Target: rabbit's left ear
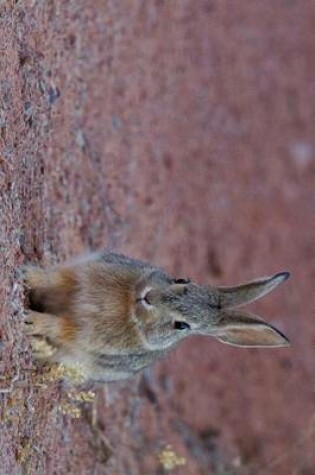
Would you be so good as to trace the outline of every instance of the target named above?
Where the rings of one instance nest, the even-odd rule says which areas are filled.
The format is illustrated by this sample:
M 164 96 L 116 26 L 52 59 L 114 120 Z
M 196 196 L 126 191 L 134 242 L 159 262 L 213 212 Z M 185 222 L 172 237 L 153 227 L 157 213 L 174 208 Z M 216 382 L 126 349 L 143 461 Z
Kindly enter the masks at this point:
M 262 319 L 250 313 L 238 311 L 227 311 L 221 313 L 222 319 L 218 322 L 214 336 L 221 342 L 236 346 L 245 347 L 279 347 L 290 346 L 290 343 L 286 336 L 277 329 Z

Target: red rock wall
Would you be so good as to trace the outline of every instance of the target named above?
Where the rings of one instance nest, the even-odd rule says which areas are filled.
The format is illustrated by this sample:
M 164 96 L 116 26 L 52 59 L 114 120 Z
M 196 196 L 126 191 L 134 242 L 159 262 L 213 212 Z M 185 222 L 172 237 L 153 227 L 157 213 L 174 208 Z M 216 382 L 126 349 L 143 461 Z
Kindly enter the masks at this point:
M 0 393 L 0 474 L 83 474 L 133 475 L 173 473 L 187 475 L 232 474 L 311 475 L 315 465 L 314 360 L 314 195 L 314 2 L 305 0 L 259 1 L 175 1 L 27 0 L 0 2 L 0 246 L 1 337 L 0 386 L 12 390 Z M 22 330 L 23 293 L 16 269 L 23 261 L 57 262 L 88 249 L 107 246 L 141 258 L 149 259 L 178 275 L 216 284 L 231 284 L 286 269 L 292 272 L 292 280 L 253 308 L 283 330 L 293 342 L 290 349 L 262 350 L 233 349 L 208 338 L 192 338 L 141 377 L 122 385 L 97 389 L 95 402 L 83 405 L 81 417 L 73 420 L 68 390 L 53 381 L 43 382 L 32 363 L 29 347 Z M 179 466 L 171 470 L 164 448 L 169 444 Z

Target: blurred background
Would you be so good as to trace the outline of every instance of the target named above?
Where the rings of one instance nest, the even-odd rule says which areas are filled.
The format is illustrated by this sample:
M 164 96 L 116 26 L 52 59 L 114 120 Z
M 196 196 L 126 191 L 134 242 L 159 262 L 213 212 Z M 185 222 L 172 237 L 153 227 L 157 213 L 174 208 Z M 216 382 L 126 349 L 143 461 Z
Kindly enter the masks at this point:
M 67 0 L 2 2 L 0 6 L 0 136 L 1 346 L 0 379 L 15 380 L 10 391 L 1 393 L 0 473 L 141 475 L 145 474 L 222 475 L 313 474 L 315 465 L 314 292 L 314 104 L 315 2 L 306 0 L 253 1 L 165 0 Z M 287 334 L 293 345 L 286 349 L 242 349 L 229 347 L 209 338 L 197 337 L 189 339 L 163 360 L 130 382 L 97 389 L 94 402 L 81 405 L 81 417 L 71 418 L 71 411 L 60 411 L 70 390 L 53 381 L 38 386 L 28 343 L 22 332 L 23 290 L 16 277 L 16 267 L 27 260 L 49 265 L 90 249 L 107 247 L 163 266 L 175 275 L 206 283 L 232 285 L 287 269 L 293 274 L 289 282 L 251 308 Z

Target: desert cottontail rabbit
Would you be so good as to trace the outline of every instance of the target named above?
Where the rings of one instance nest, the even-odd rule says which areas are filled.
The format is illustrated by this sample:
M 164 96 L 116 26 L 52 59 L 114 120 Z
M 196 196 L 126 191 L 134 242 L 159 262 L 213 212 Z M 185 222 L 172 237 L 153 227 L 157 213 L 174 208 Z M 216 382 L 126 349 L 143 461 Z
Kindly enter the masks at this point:
M 85 257 L 47 269 L 27 267 L 25 271 L 25 282 L 28 293 L 29 307 L 25 323 L 36 358 L 51 362 L 61 362 L 69 366 L 80 363 L 86 379 L 108 381 L 128 378 L 164 355 L 166 351 L 188 336 L 196 334 L 209 335 L 232 345 L 248 347 L 273 347 L 286 346 L 290 343 L 281 332 L 258 317 L 240 310 L 229 310 L 253 301 L 268 293 L 289 277 L 289 273 L 284 272 L 234 287 L 213 287 L 195 284 L 185 279 L 174 279 L 161 269 L 150 264 L 110 252 L 91 254 Z

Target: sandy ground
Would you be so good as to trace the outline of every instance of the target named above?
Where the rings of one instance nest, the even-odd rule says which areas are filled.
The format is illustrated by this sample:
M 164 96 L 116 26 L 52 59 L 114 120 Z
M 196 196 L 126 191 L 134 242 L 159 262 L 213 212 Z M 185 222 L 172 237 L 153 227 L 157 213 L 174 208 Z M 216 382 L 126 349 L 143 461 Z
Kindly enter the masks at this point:
M 306 0 L 258 1 L 142 0 L 9 0 L 0 2 L 0 302 L 0 474 L 139 475 L 173 473 L 177 475 L 270 475 L 312 475 L 315 467 L 314 294 L 314 41 L 315 2 Z M 292 280 L 253 308 L 283 330 L 293 342 L 290 349 L 254 350 L 233 349 L 208 338 L 192 338 L 155 366 L 128 383 L 97 388 L 94 402 L 75 403 L 71 388 L 48 378 L 32 362 L 29 344 L 23 333 L 23 291 L 17 267 L 30 261 L 48 265 L 89 249 L 107 247 L 153 261 L 179 276 L 188 276 L 201 282 L 231 284 L 286 269 L 292 271 Z

